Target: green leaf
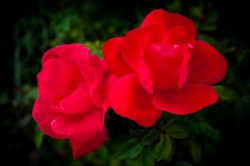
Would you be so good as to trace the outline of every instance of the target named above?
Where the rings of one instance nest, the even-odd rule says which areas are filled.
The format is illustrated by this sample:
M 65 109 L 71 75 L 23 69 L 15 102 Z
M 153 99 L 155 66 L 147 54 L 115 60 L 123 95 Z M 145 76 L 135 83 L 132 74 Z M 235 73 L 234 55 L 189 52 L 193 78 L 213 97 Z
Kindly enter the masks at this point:
M 37 125 L 36 129 L 34 141 L 35 141 L 36 148 L 40 148 L 42 144 L 43 140 L 43 133 L 42 132 L 38 127 Z
M 208 35 L 202 34 L 201 34 L 197 37 L 201 40 L 203 40 L 211 44 L 216 48 L 218 49 L 221 45 L 221 43 L 217 42 L 219 41 L 214 38 Z
M 159 131 L 154 128 L 152 128 L 142 139 L 142 141 L 141 141 L 143 145 L 149 145 L 153 143 L 159 136 L 160 132 L 159 134 Z
M 195 166 L 191 163 L 186 161 L 178 161 L 180 162 L 176 162 L 175 165 L 178 166 Z
M 206 24 L 202 24 L 201 27 L 202 30 L 207 32 L 214 31 L 217 29 L 217 26 L 213 24 L 207 24 L 209 23 Z
M 202 121 L 200 122 L 199 123 L 199 127 L 201 131 L 203 134 L 204 135 L 210 139 L 216 142 L 219 142 L 220 140 L 220 132 L 216 129 L 214 128 L 209 124 L 206 122 Z
M 142 160 L 142 166 L 154 166 L 155 164 L 155 160 L 153 156 L 151 148 L 147 147 L 145 147 L 141 156 Z
M 127 164 L 133 166 L 155 166 L 155 159 L 153 157 L 152 152 L 149 146 L 144 146 L 142 153 L 141 153 L 135 158 L 127 161 Z
M 198 135 L 200 131 L 199 128 L 197 121 L 193 119 L 190 119 L 189 124 L 188 124 L 190 129 L 189 132 L 190 135 Z
M 122 144 L 115 153 L 114 156 L 117 158 L 122 160 L 123 159 L 130 159 L 134 158 L 141 153 L 142 149 L 143 149 L 143 145 L 141 144 L 137 138 L 133 138 L 128 141 Z
M 199 164 L 201 160 L 202 154 L 202 150 L 200 145 L 196 140 L 192 139 L 190 139 L 189 144 L 190 153 L 192 157 L 195 162 L 195 163 Z
M 107 160 L 109 156 L 109 151 L 107 147 L 106 146 L 102 146 L 97 150 L 96 149 L 95 153 L 98 158 L 98 159 L 103 160 Z
M 191 7 L 190 10 L 191 14 L 196 17 L 201 18 L 202 16 L 202 8 L 200 7 Z
M 174 119 L 171 117 L 165 117 L 167 118 L 163 118 L 160 120 L 159 127 L 159 128 L 163 130 L 166 129 L 166 128 L 174 123 Z
M 210 23 L 214 23 L 218 20 L 219 16 L 219 13 L 215 10 L 214 10 L 210 11 L 210 12 L 205 19 L 205 21 Z
M 166 130 L 169 136 L 173 138 L 182 139 L 186 138 L 188 136 L 188 132 L 181 127 L 180 125 L 175 124 L 171 126 Z
M 112 166 L 120 166 L 121 164 L 121 160 L 119 160 L 115 158 L 110 158 L 109 165 Z
M 140 137 L 144 135 L 145 135 L 148 130 L 147 128 L 142 127 L 138 126 L 140 127 L 133 128 L 129 128 L 129 132 L 133 135 L 136 136 L 140 136 Z
M 235 100 L 236 96 L 237 97 L 236 93 L 232 90 L 228 89 L 221 85 L 217 85 L 213 86 L 213 87 L 217 92 L 220 99 L 225 100 Z
M 156 145 L 154 149 L 154 155 L 157 161 L 164 159 L 166 159 L 166 160 L 171 157 L 172 152 L 174 148 L 173 147 L 172 141 L 168 135 L 166 134 L 161 134 L 160 136 L 160 140 Z
M 37 88 L 35 88 L 37 87 L 33 88 L 27 93 L 25 97 L 28 99 L 33 100 L 35 100 L 37 98 L 38 94 Z
M 115 134 L 110 137 L 110 141 L 107 142 L 107 144 L 112 150 L 113 151 L 115 152 L 116 151 L 120 148 L 121 144 L 122 144 L 128 140 L 130 139 L 129 135 L 125 133 L 117 133 Z
M 91 52 L 91 54 L 96 54 L 100 59 L 102 56 L 102 47 L 103 43 L 101 41 L 97 40 L 93 42 L 88 41 L 83 43 L 83 44 L 89 48 L 90 48 Z

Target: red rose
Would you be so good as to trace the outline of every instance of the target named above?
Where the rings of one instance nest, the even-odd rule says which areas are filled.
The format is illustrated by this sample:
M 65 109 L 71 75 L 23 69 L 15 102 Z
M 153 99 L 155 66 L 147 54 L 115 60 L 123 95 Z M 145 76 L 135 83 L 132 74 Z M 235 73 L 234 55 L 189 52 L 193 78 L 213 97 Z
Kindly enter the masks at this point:
M 102 145 L 107 140 L 107 134 L 104 125 L 104 118 L 108 100 L 105 101 L 103 92 L 106 90 L 102 86 L 104 83 L 103 78 L 104 73 L 108 73 L 104 69 L 105 65 L 105 61 L 100 61 L 96 55 L 91 56 L 88 48 L 80 44 L 64 44 L 48 50 L 42 57 L 42 70 L 37 74 L 38 86 L 38 97 L 34 105 L 32 115 L 44 134 L 57 139 L 69 139 L 71 143 L 74 158 L 77 158 L 83 155 L 94 151 Z
M 223 56 L 212 46 L 205 41 L 196 40 L 196 29 L 194 23 L 189 19 L 179 14 L 171 13 L 161 9 L 157 9 L 148 14 L 144 19 L 140 27 L 134 29 L 129 32 L 123 37 L 118 37 L 107 40 L 103 47 L 103 55 L 112 73 L 119 77 L 119 79 L 111 90 L 110 99 L 111 105 L 117 114 L 126 117 L 135 121 L 142 126 L 152 126 L 164 111 L 179 115 L 183 115 L 197 112 L 205 107 L 217 102 L 218 96 L 216 91 L 210 86 L 217 83 L 223 79 L 227 70 L 227 63 Z

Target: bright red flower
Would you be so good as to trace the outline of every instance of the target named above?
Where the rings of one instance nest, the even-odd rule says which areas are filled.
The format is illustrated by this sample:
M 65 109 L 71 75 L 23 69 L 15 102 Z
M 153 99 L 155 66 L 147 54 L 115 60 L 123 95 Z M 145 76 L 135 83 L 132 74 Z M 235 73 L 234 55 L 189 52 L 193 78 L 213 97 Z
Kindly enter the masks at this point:
M 205 41 L 196 40 L 196 28 L 193 22 L 189 19 L 179 14 L 171 13 L 161 9 L 157 9 L 148 14 L 144 19 L 140 27 L 134 29 L 129 32 L 123 37 L 118 37 L 107 40 L 103 47 L 103 55 L 112 73 L 120 78 L 111 90 L 110 99 L 111 105 L 117 114 L 126 117 L 135 121 L 142 126 L 152 126 L 161 115 L 162 111 L 164 111 L 179 115 L 184 115 L 197 112 L 205 107 L 217 102 L 218 96 L 216 91 L 210 86 L 217 83 L 223 79 L 227 70 L 227 63 L 223 56 L 212 46 Z
M 38 86 L 38 97 L 34 105 L 32 115 L 34 119 L 38 124 L 44 134 L 57 139 L 69 139 L 71 143 L 74 158 L 77 158 L 83 155 L 94 151 L 104 144 L 107 138 L 107 134 L 104 124 L 104 118 L 106 109 L 109 105 L 105 98 L 107 91 L 104 86 L 109 86 L 109 83 L 106 69 L 105 62 L 101 60 L 95 55 L 90 55 L 88 48 L 80 44 L 64 44 L 48 50 L 42 57 L 42 70 L 37 74 Z

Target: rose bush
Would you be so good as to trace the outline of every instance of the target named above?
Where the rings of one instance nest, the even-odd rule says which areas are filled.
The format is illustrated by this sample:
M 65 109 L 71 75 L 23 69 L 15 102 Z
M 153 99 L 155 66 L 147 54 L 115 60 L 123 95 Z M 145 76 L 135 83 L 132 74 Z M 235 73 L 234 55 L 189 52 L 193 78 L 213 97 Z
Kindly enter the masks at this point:
M 74 158 L 78 158 L 78 157 L 96 150 L 98 148 L 107 140 L 107 133 L 104 124 L 104 120 L 106 109 L 108 106 L 108 101 L 105 101 L 105 94 L 108 90 L 105 89 L 106 85 L 108 86 L 107 69 L 104 61 L 99 59 L 96 55 L 90 55 L 88 48 L 80 44 L 64 44 L 48 50 L 42 57 L 42 70 L 37 74 L 38 86 L 38 96 L 34 105 L 32 115 L 34 119 L 38 124 L 44 134 L 57 139 L 69 139 L 71 144 Z
M 202 41 L 196 39 L 196 28 L 193 22 L 189 19 L 179 14 L 171 13 L 161 9 L 156 9 L 147 15 L 139 27 L 130 31 L 123 37 L 117 37 L 110 39 L 104 43 L 103 49 L 103 55 L 112 73 L 119 78 L 111 90 L 110 97 L 111 106 L 117 114 L 135 121 L 140 125 L 147 127 L 152 126 L 161 115 L 163 111 L 178 115 L 184 115 L 193 113 L 217 102 L 218 96 L 216 91 L 210 86 L 217 83 L 223 79 L 227 70 L 227 63 L 223 56 L 212 46 L 206 42 Z

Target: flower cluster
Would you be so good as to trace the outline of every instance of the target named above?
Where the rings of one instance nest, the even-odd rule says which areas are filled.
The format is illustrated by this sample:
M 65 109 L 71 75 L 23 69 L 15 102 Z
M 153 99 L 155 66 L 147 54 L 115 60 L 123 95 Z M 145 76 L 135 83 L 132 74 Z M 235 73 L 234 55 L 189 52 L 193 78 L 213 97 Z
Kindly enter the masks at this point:
M 105 126 L 105 116 L 108 108 L 112 108 L 118 115 L 129 119 L 144 127 L 150 127 L 160 118 L 163 112 L 168 112 L 177 115 L 184 115 L 194 113 L 204 108 L 217 102 L 218 96 L 216 91 L 210 86 L 217 83 L 223 79 L 227 70 L 227 63 L 223 56 L 212 46 L 206 42 L 202 41 L 196 39 L 196 28 L 193 22 L 189 19 L 179 14 L 170 12 L 160 9 L 156 9 L 149 13 L 144 19 L 140 26 L 128 32 L 125 36 L 112 38 L 106 41 L 102 48 L 103 58 L 99 58 L 95 55 L 90 54 L 89 48 L 81 44 L 62 44 L 45 52 L 42 58 L 42 70 L 37 74 L 38 86 L 38 96 L 34 104 L 32 115 L 34 119 L 38 124 L 43 133 L 53 138 L 60 139 L 69 139 L 72 147 L 73 155 L 75 159 L 88 153 L 95 151 L 107 141 L 108 135 Z

